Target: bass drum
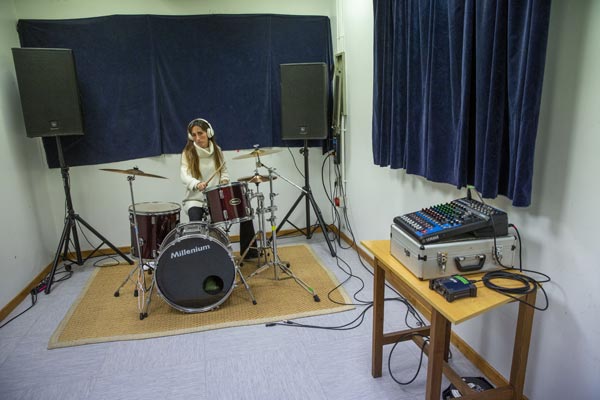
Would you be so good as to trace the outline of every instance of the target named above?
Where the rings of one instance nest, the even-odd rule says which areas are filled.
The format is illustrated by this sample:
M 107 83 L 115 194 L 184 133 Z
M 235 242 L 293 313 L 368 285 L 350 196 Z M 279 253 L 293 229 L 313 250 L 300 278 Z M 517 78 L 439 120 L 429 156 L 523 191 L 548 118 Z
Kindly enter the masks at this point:
M 171 306 L 176 309 L 188 313 L 195 313 L 213 310 L 223 303 L 230 295 L 234 287 L 235 275 L 235 264 L 227 234 L 222 229 L 209 225 L 205 222 L 191 222 L 179 225 L 168 234 L 163 241 L 159 251 L 155 273 L 156 283 L 159 295 Z

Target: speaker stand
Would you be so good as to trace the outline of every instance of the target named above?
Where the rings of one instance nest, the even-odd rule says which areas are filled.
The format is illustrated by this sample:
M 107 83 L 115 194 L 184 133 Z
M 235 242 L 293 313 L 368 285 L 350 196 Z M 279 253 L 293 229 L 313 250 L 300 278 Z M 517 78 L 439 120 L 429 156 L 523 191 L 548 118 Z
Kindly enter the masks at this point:
M 66 260 L 74 262 L 81 266 L 88 259 L 105 243 L 113 250 L 130 264 L 135 263 L 103 236 L 74 211 L 70 191 L 69 167 L 65 165 L 60 138 L 56 136 L 58 155 L 65 194 L 67 209 L 64 225 L 53 263 L 51 271 L 47 278 L 45 293 L 49 294 L 51 289 L 61 253 L 62 251 L 62 261 Z M 84 260 L 82 257 L 77 230 L 77 221 L 83 225 L 99 239 L 102 241 Z M 73 242 L 77 259 L 74 261 L 67 258 L 71 233 L 73 238 Z M 65 266 L 66 271 L 70 271 L 70 266 Z
M 332 256 L 335 257 L 336 253 L 327 234 L 327 229 L 323 219 L 322 214 L 314 198 L 310 187 L 309 178 L 309 152 L 307 144 L 307 140 L 304 140 L 304 146 L 300 149 L 300 153 L 303 154 L 304 160 L 304 176 L 305 182 L 301 193 L 281 222 L 275 231 L 278 233 L 282 226 L 287 222 L 289 217 L 293 212 L 303 198 L 305 199 L 306 227 L 306 232 L 290 223 L 295 229 L 305 235 L 309 240 L 312 236 L 310 207 L 312 207 L 316 215 Z

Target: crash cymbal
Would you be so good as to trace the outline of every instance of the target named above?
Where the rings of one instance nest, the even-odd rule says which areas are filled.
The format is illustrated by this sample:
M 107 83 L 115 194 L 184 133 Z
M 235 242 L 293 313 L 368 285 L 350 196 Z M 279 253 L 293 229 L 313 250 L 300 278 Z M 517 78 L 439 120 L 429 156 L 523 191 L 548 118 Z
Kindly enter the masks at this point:
M 238 181 L 242 182 L 255 183 L 269 182 L 269 177 L 264 175 L 252 175 L 254 176 L 250 176 L 238 178 Z M 277 177 L 273 177 L 273 180 L 277 179 Z
M 164 179 L 168 179 L 167 178 L 162 176 L 146 173 L 142 171 L 136 167 L 132 168 L 134 169 L 122 170 L 120 169 L 102 168 L 100 170 L 119 173 L 129 175 L 141 176 L 148 177 Z
M 256 157 L 267 155 L 279 152 L 282 150 L 278 149 L 267 148 L 265 149 L 256 149 L 251 152 L 250 153 L 234 157 L 232 159 L 236 160 L 238 159 L 242 159 Z

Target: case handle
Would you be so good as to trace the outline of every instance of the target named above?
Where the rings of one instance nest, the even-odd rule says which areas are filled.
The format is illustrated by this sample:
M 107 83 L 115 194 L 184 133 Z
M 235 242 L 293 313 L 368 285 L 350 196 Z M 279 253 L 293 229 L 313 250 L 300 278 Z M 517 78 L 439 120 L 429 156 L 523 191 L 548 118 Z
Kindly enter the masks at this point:
M 462 272 L 467 272 L 480 270 L 484 266 L 486 258 L 486 254 L 477 254 L 479 255 L 465 256 L 458 256 L 454 258 L 456 265 L 457 269 Z M 463 264 L 470 260 L 474 261 L 474 263 L 467 265 Z

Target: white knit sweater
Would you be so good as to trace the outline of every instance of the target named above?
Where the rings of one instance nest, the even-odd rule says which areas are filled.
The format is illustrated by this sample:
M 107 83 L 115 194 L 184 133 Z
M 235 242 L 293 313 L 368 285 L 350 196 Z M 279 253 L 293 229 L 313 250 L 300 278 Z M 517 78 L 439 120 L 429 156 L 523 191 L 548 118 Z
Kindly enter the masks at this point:
M 199 158 L 202 179 L 197 179 L 192 176 L 184 153 L 182 151 L 180 170 L 180 177 L 186 188 L 185 197 L 183 201 L 183 207 L 186 213 L 190 207 L 203 207 L 206 202 L 203 192 L 196 189 L 197 185 L 215 173 L 216 168 L 213 156 L 215 151 L 221 151 L 219 147 L 215 149 L 212 142 L 209 142 L 209 146 L 206 150 L 193 143 Z M 225 181 L 229 181 L 229 176 L 226 163 L 221 169 L 208 183 L 208 187 L 218 185 Z

